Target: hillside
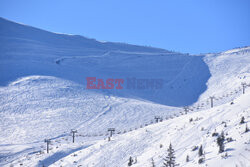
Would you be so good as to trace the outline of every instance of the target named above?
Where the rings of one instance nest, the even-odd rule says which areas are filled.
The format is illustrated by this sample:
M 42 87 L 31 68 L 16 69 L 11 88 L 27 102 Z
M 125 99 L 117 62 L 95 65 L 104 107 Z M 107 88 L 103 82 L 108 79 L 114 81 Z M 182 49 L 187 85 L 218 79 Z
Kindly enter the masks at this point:
M 0 18 L 0 122 L 0 165 L 7 166 L 11 164 L 29 166 L 53 165 L 58 166 L 72 166 L 76 160 L 78 165 L 87 166 L 126 166 L 129 156 L 138 157 L 138 163 L 134 166 L 148 166 L 151 158 L 155 159 L 156 164 L 161 165 L 162 157 L 170 140 L 176 150 L 177 160 L 182 166 L 197 165 L 197 154 L 189 151 L 193 145 L 204 144 L 209 167 L 218 161 L 224 163 L 218 157 L 214 140 L 210 135 L 214 129 L 222 130 L 221 121 L 228 122 L 225 131 L 229 132 L 236 141 L 228 144 L 230 157 L 225 160 L 228 164 L 245 166 L 249 164 L 249 151 L 249 133 L 243 134 L 244 125 L 237 125 L 242 115 L 249 121 L 249 92 L 242 95 L 242 82 L 250 83 L 250 47 L 241 48 L 213 54 L 191 55 L 172 52 L 156 48 L 109 42 L 102 42 L 76 35 L 57 34 L 13 22 Z M 112 78 L 121 78 L 125 81 L 123 89 L 86 89 L 86 77 L 94 77 L 103 79 Z M 128 89 L 128 78 L 135 78 L 145 80 L 163 80 L 163 87 L 159 89 Z M 44 154 L 45 138 L 50 138 L 53 142 L 51 154 Z M 76 144 L 70 144 L 70 129 L 78 129 L 78 135 Z M 116 128 L 116 134 L 112 142 L 107 142 L 107 128 Z M 146 126 L 155 122 L 155 116 L 159 116 L 164 120 L 162 123 Z M 186 154 L 190 154 L 192 162 L 184 164 Z M 210 110 L 210 96 L 214 96 L 214 108 Z M 184 115 L 183 106 L 189 106 L 189 113 Z M 190 117 L 203 119 L 189 123 Z M 159 150 L 159 144 L 163 144 L 163 148 Z M 232 101 L 236 104 L 230 106 Z M 122 134 L 129 131 L 133 132 Z M 203 126 L 204 130 L 200 131 Z
M 138 161 L 131 166 L 138 167 L 151 166 L 152 157 L 156 166 L 162 166 L 163 162 L 163 158 L 167 156 L 167 151 L 170 141 L 175 151 L 176 161 L 180 166 L 190 166 L 233 167 L 237 166 L 242 167 L 248 167 L 250 164 L 249 154 L 250 156 L 250 133 L 245 131 L 248 122 L 250 118 L 249 90 L 248 93 L 234 100 L 234 104 L 227 103 L 212 109 L 202 111 L 180 116 L 172 119 L 165 120 L 162 122 L 144 127 L 136 127 L 137 129 L 130 132 L 123 132 L 112 137 L 111 141 L 108 141 L 106 137 L 97 137 L 83 136 L 82 132 L 77 135 L 75 144 L 72 144 L 72 136 L 65 136 L 52 140 L 51 149 L 49 154 L 47 154 L 45 144 L 39 150 L 21 158 L 13 163 L 15 165 L 23 164 L 25 166 L 40 166 L 44 165 L 59 166 L 86 166 L 90 167 L 103 166 L 113 166 L 126 167 L 130 156 Z M 219 149 L 216 143 L 217 137 L 212 135 L 216 132 L 220 134 L 223 131 L 225 135 L 225 153 L 218 153 Z M 201 164 L 198 163 L 199 158 L 198 149 L 194 150 L 195 146 L 203 145 L 205 162 Z M 245 117 L 247 123 L 240 124 L 242 117 Z M 187 154 L 189 157 L 189 162 L 185 162 Z
M 125 81 L 124 85 L 126 88 L 126 82 L 127 78 L 147 79 L 161 79 L 164 83 L 162 91 L 149 90 L 135 90 L 125 89 L 120 91 L 110 90 L 105 92 L 111 95 L 130 98 L 141 99 L 169 106 L 180 106 L 189 105 L 195 102 L 198 98 L 206 89 L 206 83 L 210 75 L 209 69 L 207 65 L 203 60 L 203 56 L 191 56 L 184 54 L 170 52 L 165 50 L 124 44 L 110 43 L 102 43 L 95 40 L 89 39 L 79 36 L 50 33 L 46 31 L 0 19 L 0 40 L 2 44 L 0 48 L 1 71 L 9 71 L 3 72 L 0 78 L 0 86 L 6 86 L 12 82 L 24 77 L 35 75 L 44 76 L 51 76 L 79 84 L 82 88 L 86 88 L 86 77 L 94 77 L 106 79 L 109 78 L 123 78 Z M 97 93 L 103 93 L 102 90 L 98 90 Z

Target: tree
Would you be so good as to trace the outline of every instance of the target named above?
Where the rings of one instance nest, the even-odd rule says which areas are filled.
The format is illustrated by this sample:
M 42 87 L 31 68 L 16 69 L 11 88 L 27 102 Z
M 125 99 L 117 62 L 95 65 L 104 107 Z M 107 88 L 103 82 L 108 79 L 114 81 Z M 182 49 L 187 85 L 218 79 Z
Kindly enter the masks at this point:
M 163 163 L 164 167 L 176 167 L 177 165 L 175 162 L 175 152 L 173 148 L 172 147 L 171 142 L 167 151 L 168 151 L 168 152 L 167 156 L 163 159 L 165 161 Z
M 153 157 L 151 160 L 151 167 L 156 167 L 155 164 Z
M 223 130 L 220 136 L 218 136 L 217 140 L 217 144 L 219 147 L 219 153 L 225 152 L 224 151 L 225 147 L 224 144 L 225 138 Z
M 205 157 L 204 150 L 202 146 L 203 145 L 201 145 L 198 152 L 200 159 L 199 157 L 198 163 L 200 164 L 204 162 L 205 162 Z
M 132 166 L 133 160 L 131 156 L 130 156 L 128 164 L 128 166 Z
M 189 162 L 189 155 L 187 155 L 186 158 L 186 162 Z
M 241 124 L 245 123 L 245 119 L 243 115 L 240 122 L 240 124 Z
M 135 164 L 137 163 L 137 157 L 135 157 L 134 165 Z
M 203 153 L 203 149 L 202 145 L 201 145 L 198 152 L 199 156 L 201 156 L 205 153 Z
M 249 130 L 248 126 L 247 125 L 246 123 L 246 127 L 245 132 L 246 134 Z

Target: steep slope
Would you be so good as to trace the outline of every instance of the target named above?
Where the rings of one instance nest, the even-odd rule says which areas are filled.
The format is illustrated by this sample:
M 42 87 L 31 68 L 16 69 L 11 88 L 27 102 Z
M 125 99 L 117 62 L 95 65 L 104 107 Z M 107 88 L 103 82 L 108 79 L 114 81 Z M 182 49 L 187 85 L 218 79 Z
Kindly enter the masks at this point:
M 25 77 L 33 75 L 52 76 L 65 80 L 68 80 L 81 85 L 86 89 L 86 77 L 95 77 L 104 79 L 111 78 L 121 78 L 125 80 L 124 89 L 119 91 L 113 90 L 104 91 L 114 96 L 129 98 L 141 99 L 165 105 L 174 106 L 180 106 L 189 105 L 195 102 L 198 98 L 206 89 L 206 83 L 210 75 L 208 67 L 203 60 L 203 56 L 191 56 L 183 54 L 171 52 L 160 49 L 123 44 L 115 43 L 102 43 L 95 40 L 85 38 L 80 36 L 76 36 L 52 33 L 27 26 L 11 22 L 0 18 L 0 41 L 3 45 L 0 45 L 0 86 L 6 86 L 19 78 Z M 161 90 L 149 89 L 127 89 L 127 78 L 134 78 L 144 80 L 149 80 L 158 79 L 163 82 L 163 86 Z M 101 89 L 97 92 L 103 93 Z
M 231 50 L 216 54 L 209 54 L 205 56 L 204 60 L 208 65 L 211 73 L 211 77 L 209 79 L 207 83 L 208 89 L 201 95 L 200 100 L 206 98 L 210 96 L 215 96 L 219 101 L 219 98 L 224 98 L 235 93 L 237 94 L 242 93 L 242 88 L 241 84 L 244 83 L 250 84 L 250 47 L 245 47 L 243 48 L 233 49 Z M 225 93 L 226 91 L 228 95 Z

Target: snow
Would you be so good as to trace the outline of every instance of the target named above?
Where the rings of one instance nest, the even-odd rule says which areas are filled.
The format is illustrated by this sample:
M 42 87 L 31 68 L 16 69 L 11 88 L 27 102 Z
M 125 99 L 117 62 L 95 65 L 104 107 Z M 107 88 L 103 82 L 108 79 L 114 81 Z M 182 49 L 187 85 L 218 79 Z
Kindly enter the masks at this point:
M 153 157 L 157 167 L 161 166 L 169 144 L 171 142 L 176 152 L 176 161 L 182 166 L 198 166 L 198 151 L 192 151 L 192 147 L 203 145 L 205 152 L 205 163 L 201 166 L 250 166 L 249 151 L 250 133 L 244 133 L 246 123 L 238 124 L 243 115 L 248 123 L 250 117 L 249 88 L 246 88 L 246 94 L 242 94 L 242 82 L 250 83 L 250 47 L 240 48 L 220 53 L 200 55 L 190 55 L 172 52 L 161 49 L 124 44 L 120 43 L 102 42 L 75 35 L 68 35 L 52 33 L 31 27 L 14 23 L 0 18 L 0 114 L 0 166 L 80 166 L 127 166 L 129 157 L 137 158 L 137 163 L 132 166 L 150 166 L 150 162 Z M 139 79 L 164 79 L 163 89 L 157 90 L 130 90 L 126 88 L 126 82 L 123 90 L 86 90 L 86 77 L 109 78 L 120 78 L 135 77 Z M 225 144 L 228 157 L 222 158 L 225 153 L 218 154 L 216 138 L 211 135 L 215 130 L 219 133 L 223 130 L 227 137 L 233 137 L 233 141 Z M 115 134 L 109 142 L 107 128 L 116 128 Z M 43 139 L 51 139 L 50 153 L 46 154 L 46 145 Z M 71 129 L 77 129 L 76 142 L 72 144 Z M 209 96 L 214 96 L 214 108 L 210 108 Z M 164 121 L 155 124 L 154 116 L 160 116 Z M 184 114 L 183 106 L 188 106 L 190 110 L 187 114 Z M 187 154 L 190 158 L 190 162 L 185 162 Z

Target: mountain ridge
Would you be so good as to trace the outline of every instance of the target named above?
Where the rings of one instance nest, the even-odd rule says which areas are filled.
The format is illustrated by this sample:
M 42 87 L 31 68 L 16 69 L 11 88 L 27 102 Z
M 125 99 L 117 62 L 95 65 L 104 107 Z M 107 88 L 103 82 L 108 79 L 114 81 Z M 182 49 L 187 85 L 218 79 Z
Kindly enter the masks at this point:
M 26 25 L 14 22 L 0 17 L 0 35 L 4 36 L 7 32 L 9 36 L 10 35 L 13 35 L 14 37 L 18 37 L 26 39 L 34 39 L 33 35 L 38 32 L 42 35 L 40 36 L 36 36 L 39 38 L 38 41 L 44 41 L 44 43 L 48 43 L 53 45 L 55 41 L 55 39 L 59 38 L 61 42 L 55 43 L 60 45 L 61 46 L 70 45 L 74 46 L 81 47 L 85 44 L 88 48 L 97 47 L 102 50 L 108 50 L 113 47 L 117 50 L 121 49 L 121 48 L 126 50 L 126 46 L 127 47 L 133 48 L 133 51 L 139 51 L 143 50 L 149 52 L 156 52 L 169 53 L 169 51 L 163 49 L 151 47 L 141 46 L 130 44 L 115 42 L 100 42 L 95 39 L 89 38 L 79 35 L 72 35 L 56 33 L 51 32 L 41 29 Z M 22 29 L 23 32 L 17 32 L 15 30 L 15 26 L 18 26 L 19 29 Z M 48 36 L 49 34 L 50 38 L 51 39 L 47 40 L 46 40 L 42 38 L 43 35 Z M 32 34 L 26 35 L 28 34 L 24 33 L 27 29 Z M 72 39 L 72 38 L 78 41 L 76 42 L 75 43 Z

